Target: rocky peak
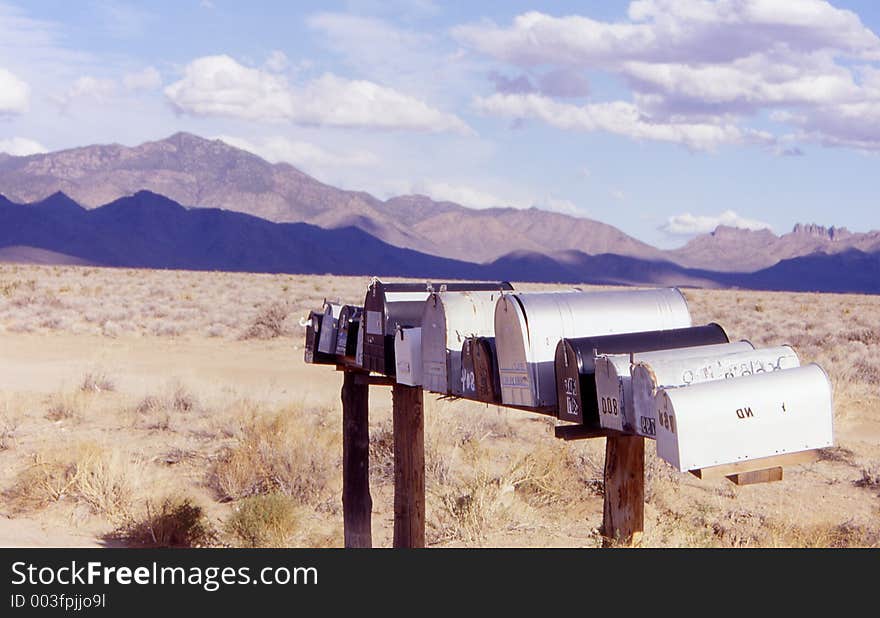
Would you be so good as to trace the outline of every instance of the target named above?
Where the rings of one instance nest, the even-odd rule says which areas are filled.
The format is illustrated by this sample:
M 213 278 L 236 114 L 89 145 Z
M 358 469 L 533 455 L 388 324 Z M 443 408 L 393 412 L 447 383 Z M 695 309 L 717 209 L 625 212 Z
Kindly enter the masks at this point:
M 816 224 L 805 224 L 797 223 L 793 229 L 792 234 L 799 236 L 807 236 L 834 241 L 843 239 L 851 236 L 852 234 L 846 227 L 827 227 Z

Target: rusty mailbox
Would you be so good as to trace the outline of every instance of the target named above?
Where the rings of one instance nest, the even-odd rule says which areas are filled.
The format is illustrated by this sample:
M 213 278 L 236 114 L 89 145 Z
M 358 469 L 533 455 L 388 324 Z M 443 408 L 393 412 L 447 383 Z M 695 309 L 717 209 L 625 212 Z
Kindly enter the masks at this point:
M 418 327 L 409 328 L 399 327 L 396 332 L 394 347 L 395 351 L 396 372 L 395 376 L 397 383 L 412 386 L 422 386 L 422 328 Z
M 632 383 L 633 364 L 673 363 L 679 360 L 684 363 L 691 362 L 693 358 L 725 358 L 740 355 L 756 354 L 753 346 L 748 340 L 734 343 L 721 344 L 630 354 L 608 354 L 598 356 L 595 360 L 595 374 L 596 396 L 599 413 L 600 427 L 652 437 L 653 424 L 649 416 L 635 404 Z
M 462 356 L 463 344 L 468 337 L 492 337 L 494 333 L 494 321 L 495 305 L 502 290 L 512 290 L 511 284 L 505 283 L 496 291 L 433 292 L 425 302 L 422 320 L 422 350 L 424 386 L 426 390 L 445 395 L 464 396 L 464 385 L 462 378 Z
M 788 345 L 769 348 L 729 351 L 719 354 L 711 350 L 694 350 L 695 354 L 685 357 L 644 356 L 635 358 L 631 370 L 631 379 L 629 392 L 631 405 L 626 405 L 626 414 L 638 434 L 653 437 L 656 431 L 657 408 L 661 401 L 656 396 L 662 387 L 683 387 L 705 382 L 735 378 L 762 373 L 766 373 L 799 367 L 800 363 L 797 353 Z
M 585 337 L 690 327 L 691 320 L 685 298 L 677 288 L 605 292 L 512 293 L 503 295 L 496 304 L 495 327 L 497 358 L 504 404 L 540 409 L 557 409 L 557 396 L 554 362 L 557 345 L 564 338 Z
M 364 315 L 362 323 L 363 339 L 363 357 L 361 366 L 367 370 L 391 376 L 395 376 L 396 368 L 394 356 L 394 340 L 397 327 L 417 327 L 421 325 L 425 301 L 433 291 L 498 291 L 504 284 L 500 282 L 414 283 L 385 283 L 375 278 L 367 289 L 364 305 Z
M 339 319 L 342 308 L 342 304 L 328 302 L 325 299 L 321 329 L 318 346 L 318 351 L 324 354 L 335 355 L 336 351 L 338 331 Z
M 341 310 L 338 321 L 338 331 L 336 347 L 336 355 L 342 360 L 349 363 L 354 364 L 356 359 L 361 320 L 363 311 L 361 307 L 350 305 L 344 305 Z
M 313 364 L 335 364 L 336 360 L 334 355 L 322 353 L 318 348 L 321 334 L 324 312 L 311 311 L 306 326 L 305 346 L 304 359 L 306 363 Z
M 833 413 L 832 388 L 827 375 L 820 366 L 813 364 L 807 366 L 702 383 L 684 387 L 660 389 L 657 422 L 657 455 L 679 471 L 694 470 L 833 446 Z
M 729 341 L 723 327 L 713 323 L 706 326 L 580 338 L 560 340 L 555 351 L 555 366 L 558 419 L 565 421 L 595 426 L 599 425 L 599 411 L 597 407 L 595 365 L 593 360 L 596 354 L 634 353 L 652 350 L 682 348 L 699 345 L 723 344 Z
M 501 391 L 499 375 L 495 358 L 495 339 L 491 337 L 468 337 L 464 342 L 462 348 L 461 373 L 461 381 L 462 397 L 488 403 L 501 403 Z

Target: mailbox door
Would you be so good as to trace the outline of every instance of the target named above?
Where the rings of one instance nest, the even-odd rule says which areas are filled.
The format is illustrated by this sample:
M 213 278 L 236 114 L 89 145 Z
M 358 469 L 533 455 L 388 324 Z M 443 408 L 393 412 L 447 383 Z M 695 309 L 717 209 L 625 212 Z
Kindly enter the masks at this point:
M 396 381 L 400 384 L 412 386 L 421 386 L 422 380 L 421 335 L 421 328 L 399 328 L 395 337 Z
M 799 367 L 800 363 L 796 352 L 788 345 L 773 348 L 750 349 L 724 354 L 705 354 L 706 350 L 695 349 L 694 352 L 702 352 L 701 356 L 684 357 L 676 355 L 664 356 L 653 353 L 635 356 L 632 374 L 632 398 L 637 432 L 641 435 L 652 436 L 648 431 L 656 427 L 657 411 L 661 401 L 657 396 L 658 389 L 665 386 L 676 387 L 761 373 L 766 373 Z M 734 344 L 730 344 L 724 351 L 729 351 Z
M 460 383 L 463 397 L 469 399 L 476 399 L 476 389 L 474 363 L 474 347 L 476 343 L 476 338 L 467 337 L 462 345 Z
M 606 355 L 595 358 L 595 374 L 596 395 L 601 427 L 623 432 L 634 433 L 634 415 L 627 415 L 628 410 L 632 408 L 631 402 L 632 394 L 630 372 L 630 355 Z
M 482 337 L 474 340 L 473 350 L 474 360 L 474 380 L 477 400 L 488 403 L 501 403 L 501 386 L 499 372 L 496 359 L 497 351 L 494 338 Z
M 422 373 L 425 390 L 441 394 L 448 394 L 450 390 L 450 382 L 447 367 L 447 318 L 443 300 L 438 292 L 430 295 L 424 304 L 424 310 L 421 322 L 422 326 L 422 354 L 423 362 Z
M 330 303 L 325 303 L 324 314 L 318 350 L 325 354 L 335 355 L 338 330 L 339 317 L 341 313 L 342 305 Z
M 719 381 L 706 382 L 686 387 L 661 389 L 657 434 L 657 454 L 680 471 L 691 470 L 782 454 L 828 447 L 833 445 L 833 414 L 832 391 L 827 375 L 817 364 Z

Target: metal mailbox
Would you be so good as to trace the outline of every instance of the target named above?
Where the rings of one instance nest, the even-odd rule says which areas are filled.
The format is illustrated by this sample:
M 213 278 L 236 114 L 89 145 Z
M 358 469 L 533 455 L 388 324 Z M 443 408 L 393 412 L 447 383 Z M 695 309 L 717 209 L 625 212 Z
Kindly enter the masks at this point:
M 394 346 L 396 363 L 396 383 L 412 386 L 422 386 L 422 331 L 421 327 L 407 328 L 397 328 Z
M 632 363 L 670 362 L 680 359 L 686 362 L 696 356 L 703 358 L 722 357 L 753 353 L 755 349 L 749 341 L 741 342 L 656 351 L 633 354 L 608 354 L 595 357 L 595 375 L 596 399 L 599 412 L 599 423 L 601 427 L 651 437 L 655 436 L 651 416 L 645 414 L 635 405 L 632 384 Z
M 346 305 L 342 307 L 338 320 L 338 331 L 336 347 L 336 355 L 349 362 L 354 362 L 356 357 L 360 330 L 360 324 L 363 312 L 362 307 L 350 305 Z
M 341 304 L 332 303 L 325 301 L 324 306 L 324 310 L 318 348 L 319 352 L 326 354 L 335 355 L 337 342 L 339 318 L 342 308 Z
M 324 314 L 323 312 L 311 311 L 306 326 L 304 361 L 310 364 L 336 364 L 335 356 L 320 352 L 318 348 L 320 339 Z
M 657 422 L 657 455 L 680 471 L 691 470 L 833 446 L 833 413 L 832 388 L 827 375 L 820 366 L 812 364 L 802 367 L 674 388 L 662 388 L 658 394 L 660 400 Z
M 500 295 L 500 290 L 493 291 L 433 292 L 424 304 L 424 311 L 422 319 L 422 339 L 423 377 L 425 389 L 440 394 L 464 395 L 464 384 L 462 378 L 462 348 L 467 337 L 494 337 L 494 323 L 495 305 Z M 504 289 L 512 289 L 508 283 Z
M 693 384 L 743 377 L 754 374 L 767 373 L 800 367 L 800 361 L 795 351 L 789 345 L 770 348 L 753 349 L 721 354 L 706 350 L 695 350 L 696 354 L 687 357 L 641 356 L 635 358 L 631 369 L 630 396 L 631 406 L 627 405 L 627 413 L 632 412 L 631 422 L 636 432 L 649 437 L 654 437 L 656 429 L 657 409 L 661 402 L 657 395 L 662 387 L 684 387 Z
M 496 347 L 503 403 L 531 408 L 557 408 L 557 397 L 554 364 L 555 351 L 561 339 L 691 327 L 691 319 L 685 299 L 679 289 L 665 289 L 601 292 L 514 293 L 502 295 L 496 306 L 495 317 Z
M 652 350 L 682 348 L 692 346 L 728 343 L 728 337 L 723 328 L 715 323 L 704 326 L 658 331 L 642 332 L 560 340 L 555 352 L 555 370 L 557 394 L 557 415 L 560 420 L 597 426 L 599 422 L 599 411 L 597 407 L 594 356 L 598 354 L 631 353 Z
M 462 397 L 488 403 L 501 403 L 501 391 L 499 375 L 495 358 L 495 339 L 491 337 L 468 337 L 464 342 L 462 347 L 461 374 L 461 381 Z
M 425 301 L 433 290 L 460 291 L 496 291 L 510 285 L 499 282 L 416 283 L 386 283 L 374 278 L 367 291 L 364 304 L 363 333 L 363 358 L 361 366 L 367 370 L 391 376 L 395 376 L 394 342 L 397 327 L 420 327 Z

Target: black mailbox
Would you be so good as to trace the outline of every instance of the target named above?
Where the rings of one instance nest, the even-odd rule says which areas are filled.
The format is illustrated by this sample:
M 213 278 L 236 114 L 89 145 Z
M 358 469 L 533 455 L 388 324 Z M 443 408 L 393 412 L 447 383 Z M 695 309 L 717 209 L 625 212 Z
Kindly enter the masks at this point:
M 309 317 L 306 327 L 305 348 L 304 359 L 307 364 L 327 364 L 331 365 L 336 364 L 336 359 L 335 355 L 323 353 L 318 350 L 323 319 L 324 312 L 311 311 Z
M 358 339 L 363 311 L 362 307 L 350 305 L 346 305 L 342 307 L 338 321 L 338 332 L 336 346 L 336 354 L 343 362 L 354 365 L 356 356 Z

